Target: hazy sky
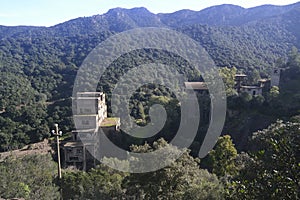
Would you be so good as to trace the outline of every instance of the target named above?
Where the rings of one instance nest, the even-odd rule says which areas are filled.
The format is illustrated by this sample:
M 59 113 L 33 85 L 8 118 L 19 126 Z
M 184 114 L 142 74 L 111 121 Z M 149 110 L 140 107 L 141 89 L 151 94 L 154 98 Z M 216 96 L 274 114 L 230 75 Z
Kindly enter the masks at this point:
M 145 7 L 153 13 L 168 13 L 183 9 L 189 9 L 198 11 L 210 6 L 224 4 L 232 4 L 239 5 L 246 8 L 252 7 L 264 4 L 285 5 L 298 2 L 295 0 L 250 0 L 246 1 L 236 0 L 161 0 L 0 0 L 0 25 L 24 25 L 47 26 L 51 26 L 75 18 L 105 13 L 111 8 L 120 7 L 124 8 Z

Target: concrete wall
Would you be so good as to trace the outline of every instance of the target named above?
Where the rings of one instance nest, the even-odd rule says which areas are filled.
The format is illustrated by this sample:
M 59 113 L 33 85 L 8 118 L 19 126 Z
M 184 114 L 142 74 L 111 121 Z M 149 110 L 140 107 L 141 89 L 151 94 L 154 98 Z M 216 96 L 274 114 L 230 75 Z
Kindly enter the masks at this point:
M 76 128 L 80 130 L 89 129 L 98 129 L 99 121 L 99 116 L 97 115 L 74 115 L 73 117 L 75 125 L 76 123 Z
M 243 92 L 246 92 L 251 95 L 255 96 L 256 95 L 262 95 L 262 88 L 241 88 L 242 93 Z
M 77 109 L 77 113 L 78 115 L 83 114 L 98 114 L 98 112 L 97 99 L 77 99 L 76 101 Z
M 84 160 L 83 151 L 83 147 L 65 147 L 65 151 L 66 157 L 65 155 L 66 162 L 83 162 Z
M 280 81 L 280 77 L 281 71 L 280 69 L 273 69 L 273 71 L 271 75 L 271 87 L 274 86 L 279 86 Z

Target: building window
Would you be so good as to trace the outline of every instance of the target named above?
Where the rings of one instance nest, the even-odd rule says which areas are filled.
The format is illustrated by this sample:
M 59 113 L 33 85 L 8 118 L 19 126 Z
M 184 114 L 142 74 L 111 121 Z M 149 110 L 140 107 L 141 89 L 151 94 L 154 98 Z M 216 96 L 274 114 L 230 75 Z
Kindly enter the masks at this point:
M 73 137 L 74 135 L 74 140 L 77 141 L 78 132 L 77 134 L 77 132 L 75 133 L 74 133 Z
M 77 157 L 70 157 L 69 160 L 72 161 L 78 161 L 80 159 Z
M 81 154 L 82 153 L 82 149 L 77 149 L 76 152 L 77 154 Z

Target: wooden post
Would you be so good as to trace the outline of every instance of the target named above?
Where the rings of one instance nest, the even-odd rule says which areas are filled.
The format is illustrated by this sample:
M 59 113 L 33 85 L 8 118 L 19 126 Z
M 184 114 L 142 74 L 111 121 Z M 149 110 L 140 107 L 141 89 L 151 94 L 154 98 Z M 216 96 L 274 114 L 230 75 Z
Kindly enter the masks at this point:
M 55 135 L 56 135 L 57 148 L 58 160 L 58 178 L 60 179 L 62 178 L 61 167 L 60 152 L 59 138 L 60 134 L 58 130 L 58 124 L 55 124 L 56 131 Z
M 86 160 L 86 148 L 84 143 L 82 148 L 83 152 L 83 171 L 86 171 L 86 165 L 87 167 Z

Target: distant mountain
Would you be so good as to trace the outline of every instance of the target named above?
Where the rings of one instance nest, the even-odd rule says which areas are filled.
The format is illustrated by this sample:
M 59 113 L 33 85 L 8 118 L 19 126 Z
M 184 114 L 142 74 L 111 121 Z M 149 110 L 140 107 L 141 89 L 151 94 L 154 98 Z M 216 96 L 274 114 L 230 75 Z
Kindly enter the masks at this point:
M 217 6 L 210 7 L 200 11 L 182 10 L 168 14 L 159 14 L 155 15 L 143 7 L 130 9 L 117 8 L 109 10 L 108 12 L 102 15 L 97 15 L 90 17 L 79 18 L 48 28 L 57 33 L 75 31 L 79 33 L 85 34 L 89 33 L 105 31 L 119 32 L 139 27 L 166 27 L 177 28 L 190 25 L 194 25 L 223 26 L 243 26 L 251 24 L 255 26 L 255 24 L 264 21 L 267 23 L 281 21 L 277 25 L 285 25 L 286 16 L 293 13 L 296 15 L 295 11 L 300 7 L 300 3 L 283 6 L 279 6 L 267 5 L 246 9 L 239 6 L 226 4 Z M 300 22 L 294 21 L 295 25 Z
M 232 65 L 247 68 L 267 67 L 271 65 L 280 57 L 285 57 L 292 46 L 300 47 L 300 2 L 285 6 L 279 6 L 267 5 L 246 9 L 239 6 L 226 4 L 212 7 L 199 11 L 183 10 L 168 14 L 153 14 L 144 7 L 129 9 L 118 8 L 112 9 L 102 15 L 97 15 L 90 17 L 83 17 L 75 19 L 50 27 L 26 27 L 22 26 L 12 27 L 0 26 L 0 39 L 27 40 L 32 41 L 33 38 L 39 38 L 48 41 L 49 44 L 55 44 L 54 40 L 72 40 L 67 42 L 77 52 L 76 46 L 81 42 L 88 44 L 89 48 L 80 48 L 89 51 L 94 45 L 95 41 L 99 42 L 112 34 L 140 27 L 162 27 L 171 28 L 183 32 L 199 42 L 206 48 L 219 66 Z M 88 42 L 77 38 L 88 38 Z M 89 52 L 84 52 L 80 58 L 82 58 Z M 76 61 L 77 66 L 82 61 Z M 78 58 L 73 58 L 73 60 L 78 60 Z M 94 41 L 91 45 L 90 41 Z M 76 52 L 73 56 L 77 56 Z
M 282 6 L 264 5 L 262 6 L 246 9 L 239 6 L 227 4 L 216 6 L 210 7 L 200 11 L 182 10 L 174 13 L 168 14 L 159 14 L 161 21 L 170 26 L 173 27 L 196 24 L 200 24 L 220 26 L 224 26 L 231 25 L 233 26 L 246 24 L 250 22 L 258 21 L 282 15 L 289 12 L 294 9 L 298 8 L 300 6 L 300 2 L 292 5 Z
M 197 12 L 198 11 L 184 10 L 178 11 L 174 13 L 168 14 L 159 14 L 160 17 L 162 22 L 163 22 L 169 26 L 174 27 L 178 27 L 188 25 L 198 24 L 213 25 L 229 25 L 231 20 L 236 18 L 240 16 L 241 14 L 245 9 L 239 6 L 231 5 L 226 5 L 223 5 L 211 7 Z
M 102 15 L 96 15 L 91 17 L 87 17 L 75 19 L 49 28 L 51 32 L 52 30 L 57 36 L 64 32 L 64 35 L 69 36 L 74 33 L 79 34 L 93 34 L 105 31 L 120 32 L 134 28 L 143 27 L 160 27 L 165 25 L 161 23 L 159 17 L 154 14 L 150 12 L 145 8 L 138 8 L 128 9 L 116 8 L 110 10 L 106 13 Z
M 20 26 L 14 27 L 0 26 L 0 36 L 3 61 L 11 63 L 15 62 L 20 63 L 20 57 L 31 57 L 22 55 L 16 60 L 12 60 L 8 61 L 7 52 L 3 51 L 7 46 L 7 41 L 18 44 L 10 44 L 19 48 L 20 52 L 28 53 L 28 46 L 31 46 L 40 51 L 54 51 L 59 54 L 57 62 L 61 61 L 67 65 L 66 60 L 71 61 L 78 67 L 84 58 L 93 47 L 106 38 L 113 34 L 135 28 L 142 27 L 164 27 L 174 29 L 188 35 L 199 42 L 209 53 L 215 61 L 218 66 L 235 66 L 247 69 L 265 69 L 270 68 L 277 59 L 281 57 L 285 57 L 292 46 L 300 47 L 300 3 L 296 3 L 290 5 L 280 6 L 267 5 L 246 9 L 239 6 L 226 4 L 212 7 L 199 11 L 183 10 L 168 14 L 153 14 L 144 7 L 129 9 L 117 8 L 109 10 L 106 14 L 78 18 L 50 27 L 40 27 Z M 61 56 L 69 53 L 72 48 L 72 55 Z M 43 63 L 48 58 L 44 58 L 38 63 Z M 43 42 L 33 43 L 36 39 Z M 36 55 L 36 59 L 44 56 Z M 38 54 L 39 52 L 30 51 L 34 54 Z M 25 66 L 27 61 L 22 60 Z M 63 43 L 55 47 L 53 45 Z M 51 59 L 55 54 L 51 53 Z
M 283 20 L 289 21 L 294 18 L 290 15 L 296 16 L 299 14 L 297 10 L 300 8 L 300 2 L 285 6 L 279 6 L 267 5 L 246 9 L 239 6 L 227 4 L 207 8 L 200 11 L 182 10 L 173 13 L 165 14 L 153 14 L 144 7 L 131 9 L 115 8 L 102 15 L 97 15 L 90 17 L 83 17 L 71 20 L 48 28 L 44 27 L 26 27 L 22 26 L 14 27 L 10 27 L 0 26 L 0 38 L 19 35 L 23 36 L 27 33 L 31 34 L 40 33 L 53 35 L 57 36 L 61 35 L 68 36 L 76 34 L 92 34 L 106 31 L 119 32 L 139 27 L 166 27 L 177 28 L 190 25 L 226 26 L 243 26 L 251 24 L 254 25 L 263 21 L 270 23 L 278 22 L 278 25 L 283 25 L 287 22 Z M 294 20 L 293 24 L 295 28 L 300 22 Z
M 109 10 L 108 12 L 102 15 L 96 15 L 91 17 L 79 18 L 61 24 L 53 27 L 59 27 L 76 28 L 71 26 L 76 24 L 78 29 L 88 27 L 92 30 L 108 30 L 118 32 L 139 27 L 178 27 L 199 24 L 213 26 L 241 26 L 250 23 L 273 19 L 284 16 L 300 7 L 300 2 L 285 6 L 279 6 L 267 5 L 246 9 L 239 6 L 227 4 L 207 8 L 200 11 L 182 10 L 168 14 L 162 14 L 162 13 L 155 15 L 143 7 L 130 9 L 117 8 Z

